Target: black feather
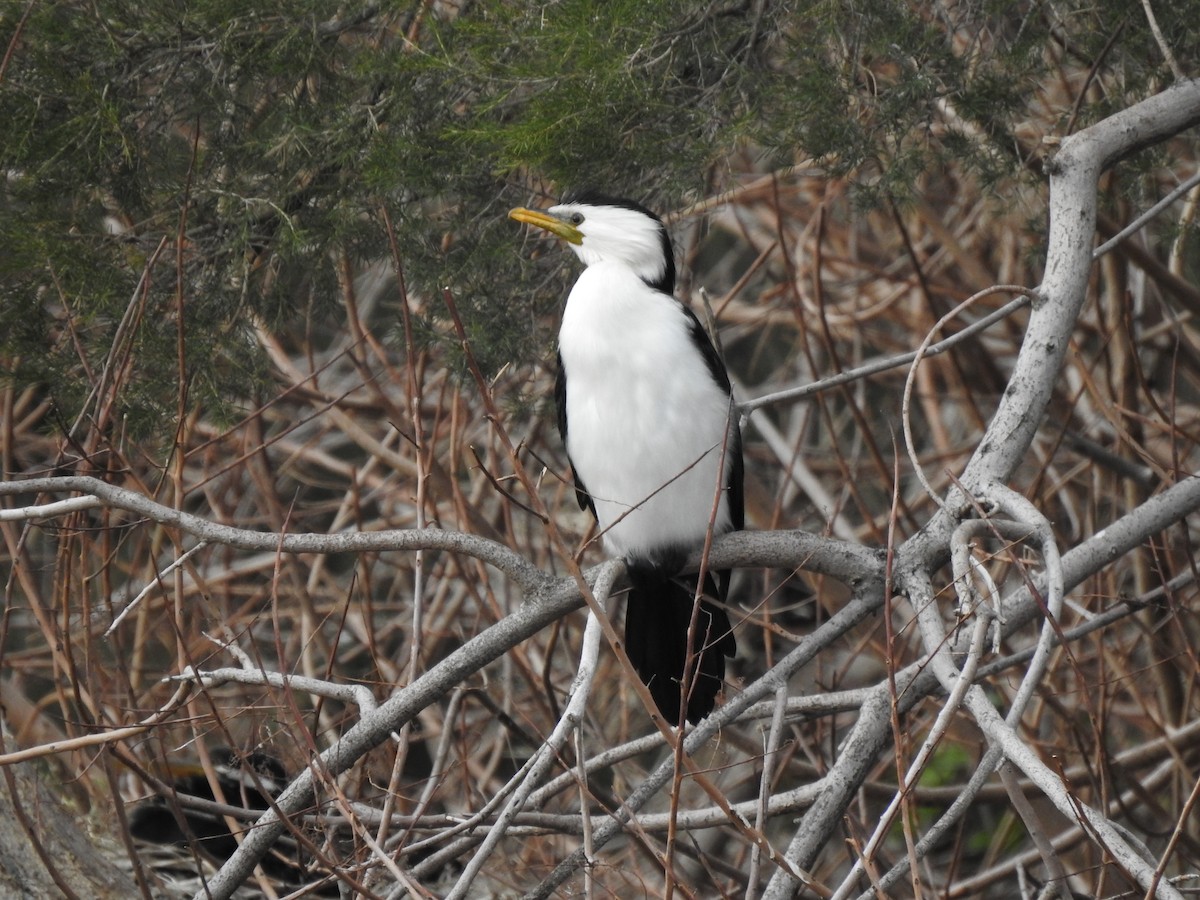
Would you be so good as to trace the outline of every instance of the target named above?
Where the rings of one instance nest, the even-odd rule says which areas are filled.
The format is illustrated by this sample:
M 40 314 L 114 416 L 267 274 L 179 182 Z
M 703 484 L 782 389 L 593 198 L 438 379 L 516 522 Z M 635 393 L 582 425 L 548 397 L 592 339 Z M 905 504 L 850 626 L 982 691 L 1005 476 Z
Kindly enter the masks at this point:
M 564 446 L 566 446 L 568 429 L 567 408 L 567 376 L 562 362 L 561 353 L 557 357 L 557 369 L 555 387 L 555 397 L 558 429 Z M 596 513 L 594 504 L 575 468 L 574 463 L 568 459 L 575 488 L 577 501 L 581 509 L 587 508 L 595 518 Z
M 634 567 L 629 571 L 633 586 L 627 598 L 625 632 L 626 652 L 642 680 L 646 683 L 659 710 L 670 724 L 680 723 L 681 688 L 688 652 L 687 638 L 694 605 L 696 578 L 664 577 L 659 570 Z M 723 686 L 726 658 L 735 655 L 736 644 L 728 616 L 722 608 L 702 598 L 692 648 L 691 689 L 687 699 L 686 719 L 694 724 L 710 713 Z M 706 579 L 706 595 L 718 594 L 717 587 L 711 575 Z

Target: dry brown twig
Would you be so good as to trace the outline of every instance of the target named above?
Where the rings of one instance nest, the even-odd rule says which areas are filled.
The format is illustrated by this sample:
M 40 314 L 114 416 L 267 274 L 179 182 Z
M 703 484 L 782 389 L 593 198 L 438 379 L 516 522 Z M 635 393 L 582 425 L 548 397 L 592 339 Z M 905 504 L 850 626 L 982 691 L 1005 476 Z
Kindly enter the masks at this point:
M 816 891 L 851 897 L 865 888 L 837 839 L 844 822 L 880 890 L 894 889 L 914 858 L 947 881 L 922 887 L 951 894 L 1047 871 L 1036 854 L 1003 851 L 1017 826 L 993 772 L 1002 758 L 1018 763 L 1047 841 L 1075 889 L 1112 890 L 1129 874 L 1141 891 L 1173 896 L 1175 876 L 1198 865 L 1191 825 L 1198 709 L 1189 518 L 1199 506 L 1194 400 L 1200 377 L 1170 283 L 1142 285 L 1136 310 L 1121 308 L 1133 259 L 1119 242 L 1094 269 L 1087 213 L 1096 206 L 1096 174 L 1130 149 L 1112 144 L 1094 165 L 1060 150 L 1055 181 L 1080 177 L 1067 198 L 1078 217 L 1052 208 L 1051 263 L 1035 297 L 975 299 L 956 334 L 939 334 L 981 272 L 1032 285 L 1035 239 L 947 172 L 922 187 L 927 203 L 909 214 L 850 213 L 845 192 L 798 172 L 755 173 L 720 197 L 740 254 L 695 261 L 719 307 L 745 413 L 766 438 L 748 443 L 750 513 L 759 530 L 713 542 L 709 566 L 775 567 L 772 575 L 745 574 L 734 594 L 742 653 L 724 705 L 678 744 L 694 768 L 673 767 L 666 734 L 647 731 L 628 672 L 600 653 L 587 707 L 569 712 L 576 742 L 559 741 L 560 705 L 583 654 L 574 556 L 587 522 L 572 515 L 565 480 L 521 476 L 529 454 L 561 464 L 561 452 L 537 416 L 484 406 L 479 390 L 442 375 L 436 353 L 407 346 L 398 364 L 378 336 L 388 316 L 414 302 L 388 278 L 346 272 L 341 287 L 351 334 L 317 335 L 311 347 L 263 333 L 284 385 L 277 396 L 232 429 L 186 428 L 169 485 L 101 434 L 80 435 L 115 461 L 86 475 L 44 476 L 61 455 L 35 396 L 4 389 L 6 460 L 23 459 L 26 475 L 0 484 L 8 611 L 4 690 L 33 702 L 5 704 L 19 744 L 39 746 L 79 773 L 107 743 L 148 762 L 191 746 L 266 747 L 300 773 L 209 889 L 225 897 L 278 832 L 316 820 L 341 831 L 350 850 L 331 840 L 321 854 L 359 879 L 366 864 L 380 894 L 404 883 L 427 891 L 443 863 L 470 861 L 458 892 L 510 890 L 546 897 L 585 867 L 592 888 L 623 895 L 668 878 L 698 897 L 749 885 L 754 896 L 787 897 L 801 877 Z M 883 451 L 901 392 L 899 368 L 920 362 L 908 390 L 937 427 L 909 428 L 898 488 Z M 871 535 L 896 528 L 893 579 L 913 605 L 894 604 L 894 688 L 886 676 L 879 612 L 886 575 Z M 910 820 L 911 846 L 895 842 L 883 823 L 904 795 L 922 798 L 924 772 L 948 781 L 930 817 Z M 1032 566 L 1014 530 L 960 532 L 987 496 L 1036 536 Z M 1006 657 L 990 662 L 980 604 L 952 602 L 966 572 L 988 589 Z M 1170 835 L 1139 834 L 1158 858 L 1140 863 L 1126 830 L 1160 818 L 1174 789 Z M 1172 114 L 1142 105 L 1138 122 L 1185 120 L 1195 82 L 1171 93 Z M 498 396 L 538 390 L 529 371 L 507 370 L 487 385 Z M 186 718 L 175 710 L 164 676 L 188 679 L 195 692 Z M 112 408 L 118 361 L 93 400 L 95 409 Z M 517 503 L 548 514 L 562 534 L 557 544 Z M 671 782 L 680 785 L 675 815 L 651 809 Z M 889 753 L 893 712 L 915 739 Z M 919 470 L 934 473 L 941 507 L 914 483 Z M 95 804 L 112 801 L 86 773 L 79 788 Z M 539 770 L 514 793 L 516 771 L 536 759 Z M 946 838 L 957 830 L 988 846 L 976 851 Z M 1004 673 L 1023 660 L 1033 673 L 1010 683 Z M 1072 791 L 1045 764 L 1060 757 Z M 556 644 L 544 626 L 563 620 Z M 816 537 L 831 523 L 841 541 Z

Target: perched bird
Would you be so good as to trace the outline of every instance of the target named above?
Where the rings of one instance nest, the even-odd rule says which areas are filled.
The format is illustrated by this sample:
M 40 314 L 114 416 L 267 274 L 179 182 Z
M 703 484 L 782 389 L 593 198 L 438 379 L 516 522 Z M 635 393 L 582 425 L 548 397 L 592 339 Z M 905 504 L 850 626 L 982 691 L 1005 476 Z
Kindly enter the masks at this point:
M 172 762 L 160 775 L 174 793 L 150 798 L 138 803 L 129 813 L 129 832 L 136 840 L 161 845 L 171 845 L 199 852 L 212 861 L 222 863 L 234 853 L 238 844 L 225 817 L 213 810 L 183 804 L 179 798 L 185 797 L 210 803 L 219 800 L 208 774 L 199 764 Z M 258 814 L 270 806 L 270 800 L 282 791 L 289 779 L 281 762 L 262 751 L 241 752 L 221 746 L 210 751 L 212 767 L 220 792 L 220 802 Z M 300 863 L 304 854 L 294 841 L 285 838 L 261 863 L 265 873 L 284 884 L 297 885 L 321 880 L 324 874 Z M 194 867 L 195 862 L 189 854 L 172 859 L 161 856 L 145 856 L 152 868 L 180 873 Z
M 691 684 L 683 707 L 693 723 L 710 713 L 723 683 L 726 658 L 737 649 L 728 617 L 722 606 L 702 600 L 691 652 L 692 668 L 685 679 L 696 580 L 677 577 L 689 554 L 703 545 L 709 528 L 717 535 L 743 527 L 742 459 L 740 435 L 726 368 L 696 316 L 674 296 L 675 267 L 671 242 L 660 218 L 640 204 L 587 191 L 569 197 L 547 210 L 513 209 L 510 218 L 542 228 L 566 241 L 586 267 L 570 291 L 560 325 L 556 393 L 558 425 L 568 453 L 579 503 L 594 513 L 608 553 L 625 559 L 632 586 L 626 606 L 625 650 L 667 721 L 680 722 L 681 685 Z M 725 601 L 729 572 L 706 578 L 705 595 Z

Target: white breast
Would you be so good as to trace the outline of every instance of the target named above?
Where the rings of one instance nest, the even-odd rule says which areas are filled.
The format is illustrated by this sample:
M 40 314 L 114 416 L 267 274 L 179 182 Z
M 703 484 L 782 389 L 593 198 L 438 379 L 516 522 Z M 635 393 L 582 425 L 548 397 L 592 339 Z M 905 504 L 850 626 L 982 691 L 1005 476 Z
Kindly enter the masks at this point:
M 564 314 L 558 342 L 567 380 L 568 452 L 582 482 L 591 494 L 607 549 L 615 555 L 648 561 L 665 549 L 690 549 L 703 541 L 718 490 L 726 484 L 730 460 L 724 451 L 730 407 L 729 398 L 714 379 L 690 334 L 691 320 L 673 299 L 650 288 L 621 264 L 600 262 L 588 267 L 573 287 Z M 721 534 L 732 526 L 723 490 L 714 530 Z

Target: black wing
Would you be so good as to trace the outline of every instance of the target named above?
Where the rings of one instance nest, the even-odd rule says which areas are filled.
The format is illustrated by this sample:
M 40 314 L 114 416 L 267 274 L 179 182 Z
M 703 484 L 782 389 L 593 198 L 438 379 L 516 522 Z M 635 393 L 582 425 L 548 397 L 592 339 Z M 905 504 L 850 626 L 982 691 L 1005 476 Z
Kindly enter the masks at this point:
M 730 464 L 727 484 L 729 509 L 733 530 L 741 530 L 744 526 L 744 467 L 740 429 L 736 408 L 731 404 L 730 437 L 725 451 Z M 691 339 L 701 354 L 714 380 L 727 395 L 731 396 L 732 389 L 726 368 L 708 334 L 693 311 L 681 302 L 681 307 L 689 318 L 691 325 Z
M 558 429 L 565 449 L 567 440 L 568 429 L 567 408 L 567 379 L 561 356 L 557 354 L 557 369 L 555 385 L 555 399 Z M 568 454 L 568 458 L 575 487 L 577 500 L 581 509 L 585 508 L 590 510 L 594 517 L 596 516 L 594 504 L 578 474 Z

